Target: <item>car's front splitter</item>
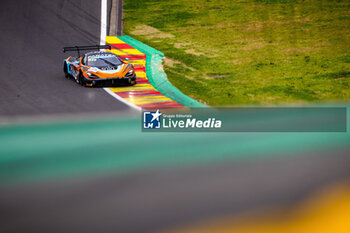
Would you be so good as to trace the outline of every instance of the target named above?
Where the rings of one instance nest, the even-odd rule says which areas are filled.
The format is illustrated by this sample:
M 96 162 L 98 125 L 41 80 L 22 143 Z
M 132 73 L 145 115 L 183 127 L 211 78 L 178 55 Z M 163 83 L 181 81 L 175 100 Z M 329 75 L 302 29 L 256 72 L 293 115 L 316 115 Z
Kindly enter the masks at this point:
M 135 75 L 131 77 L 119 78 L 100 79 L 93 79 L 95 80 L 85 78 L 85 82 L 86 86 L 98 86 L 102 87 L 113 86 L 128 85 L 132 85 L 136 84 L 136 75 Z

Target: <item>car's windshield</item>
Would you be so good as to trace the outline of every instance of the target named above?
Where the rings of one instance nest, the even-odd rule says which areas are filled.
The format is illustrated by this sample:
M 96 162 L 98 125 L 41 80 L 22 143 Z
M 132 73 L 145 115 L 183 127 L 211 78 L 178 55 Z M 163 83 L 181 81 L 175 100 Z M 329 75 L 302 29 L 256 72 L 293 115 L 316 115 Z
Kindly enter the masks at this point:
M 112 54 L 97 54 L 99 55 L 94 55 L 88 56 L 86 64 L 87 66 L 98 67 L 103 67 L 118 66 L 122 64 L 122 63 L 118 57 L 116 55 Z

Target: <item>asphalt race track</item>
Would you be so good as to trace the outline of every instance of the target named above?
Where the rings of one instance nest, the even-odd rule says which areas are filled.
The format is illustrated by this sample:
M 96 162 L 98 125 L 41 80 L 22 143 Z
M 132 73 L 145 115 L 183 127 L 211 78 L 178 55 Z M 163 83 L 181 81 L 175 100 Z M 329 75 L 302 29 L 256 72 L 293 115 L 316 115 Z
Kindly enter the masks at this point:
M 1 29 L 0 44 L 1 42 L 0 71 L 1 75 L 0 80 L 0 116 L 4 117 L 86 113 L 96 113 L 126 110 L 130 108 L 113 98 L 102 89 L 96 88 L 84 88 L 64 78 L 62 67 L 64 58 L 74 54 L 65 54 L 61 51 L 63 46 L 88 45 L 97 45 L 100 40 L 100 24 L 101 0 L 52 0 L 48 1 L 42 0 L 2 0 L 0 9 Z

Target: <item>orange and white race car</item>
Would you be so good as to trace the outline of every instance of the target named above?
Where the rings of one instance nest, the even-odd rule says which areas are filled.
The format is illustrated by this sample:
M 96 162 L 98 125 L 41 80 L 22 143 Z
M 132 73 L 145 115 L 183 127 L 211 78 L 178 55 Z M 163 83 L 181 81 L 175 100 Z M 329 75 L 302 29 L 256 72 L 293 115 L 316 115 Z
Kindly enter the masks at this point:
M 78 51 L 78 57 L 69 57 L 63 61 L 63 70 L 66 77 L 71 78 L 77 83 L 83 86 L 102 86 L 127 85 L 132 85 L 136 84 L 136 76 L 134 68 L 132 64 L 129 64 L 125 61 L 119 58 L 116 54 L 106 51 L 96 51 L 87 53 L 80 57 L 80 51 L 89 50 L 111 49 L 110 45 L 97 45 L 95 46 L 84 46 L 66 47 L 62 50 L 65 52 L 70 51 Z

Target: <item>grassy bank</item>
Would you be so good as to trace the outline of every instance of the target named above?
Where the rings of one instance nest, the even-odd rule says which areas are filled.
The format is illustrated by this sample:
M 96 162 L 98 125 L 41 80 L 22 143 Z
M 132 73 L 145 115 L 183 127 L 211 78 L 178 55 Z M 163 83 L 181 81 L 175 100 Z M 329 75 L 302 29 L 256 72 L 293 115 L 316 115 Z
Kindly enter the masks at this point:
M 346 0 L 331 1 L 327 0 L 249 0 L 242 1 L 222 0 L 175 0 L 171 1 L 153 0 L 125 0 L 125 14 L 124 19 L 125 33 L 165 53 L 167 58 L 164 67 L 170 81 L 184 93 L 198 100 L 211 105 L 275 104 L 350 100 L 350 2 Z

